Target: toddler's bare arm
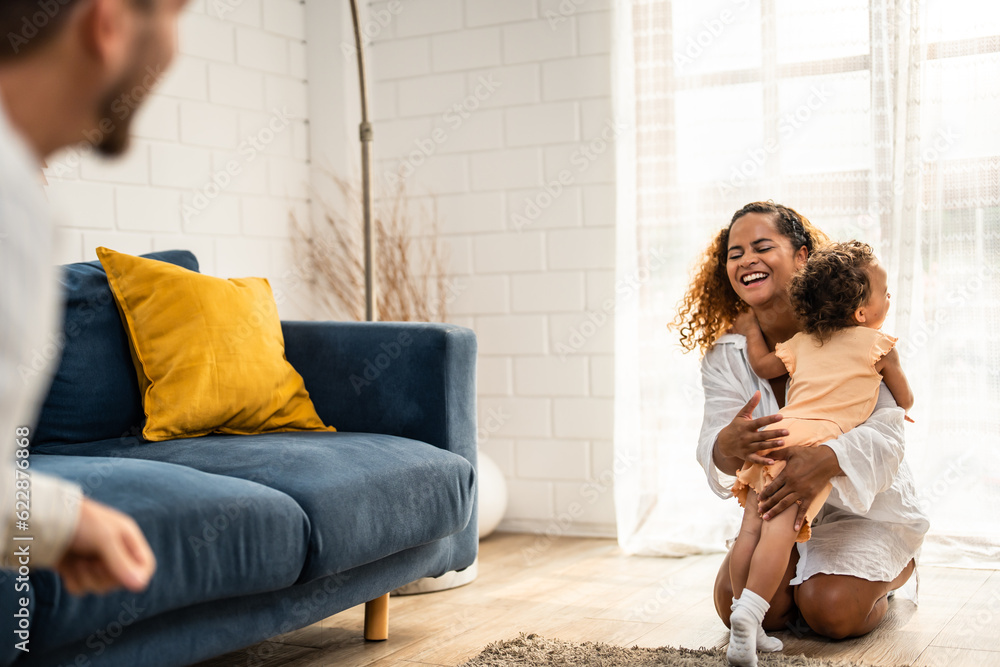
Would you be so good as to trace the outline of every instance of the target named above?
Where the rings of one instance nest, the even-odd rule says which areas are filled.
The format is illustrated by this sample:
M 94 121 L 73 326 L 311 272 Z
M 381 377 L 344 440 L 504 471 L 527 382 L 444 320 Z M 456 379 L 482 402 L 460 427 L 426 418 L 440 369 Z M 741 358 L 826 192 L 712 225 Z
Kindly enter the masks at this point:
M 893 347 L 879 362 L 875 367 L 882 375 L 884 381 L 891 392 L 898 405 L 907 411 L 911 409 L 915 401 L 911 388 L 903 371 L 897 350 Z
M 766 379 L 773 379 L 783 376 L 788 372 L 784 364 L 778 356 L 769 350 L 755 315 L 751 311 L 738 315 L 734 324 L 734 328 L 736 332 L 745 336 L 747 340 L 747 356 L 753 370 L 760 377 Z

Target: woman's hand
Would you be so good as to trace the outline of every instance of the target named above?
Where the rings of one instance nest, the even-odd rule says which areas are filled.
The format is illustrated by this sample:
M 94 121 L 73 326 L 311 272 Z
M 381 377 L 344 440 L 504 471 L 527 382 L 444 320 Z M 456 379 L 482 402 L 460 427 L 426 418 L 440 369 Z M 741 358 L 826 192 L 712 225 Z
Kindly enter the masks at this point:
M 798 511 L 794 526 L 796 531 L 800 530 L 810 503 L 833 477 L 843 473 L 833 450 L 825 445 L 816 447 L 790 447 L 772 452 L 768 455 L 773 459 L 786 461 L 786 466 L 759 495 L 758 509 L 765 521 L 777 516 L 794 504 L 798 504 Z
M 788 431 L 783 429 L 769 430 L 761 430 L 766 427 L 781 420 L 783 415 L 776 414 L 756 419 L 752 419 L 752 413 L 761 400 L 761 394 L 758 390 L 747 404 L 742 408 L 729 425 L 721 430 L 716 441 L 716 464 L 719 469 L 731 474 L 740 468 L 743 462 L 767 464 L 773 463 L 772 458 L 761 455 L 758 451 L 780 447 L 783 443 L 781 437 L 788 435 Z

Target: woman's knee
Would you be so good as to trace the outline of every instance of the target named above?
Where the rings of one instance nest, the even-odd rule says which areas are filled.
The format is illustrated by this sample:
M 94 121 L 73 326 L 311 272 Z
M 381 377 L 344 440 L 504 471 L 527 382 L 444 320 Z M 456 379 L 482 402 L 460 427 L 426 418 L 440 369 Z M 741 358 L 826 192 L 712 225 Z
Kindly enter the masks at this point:
M 776 594 L 771 601 L 769 609 L 764 618 L 764 627 L 768 630 L 781 630 L 788 627 L 795 615 L 795 606 L 792 589 L 788 584 L 794 574 L 799 554 L 793 549 L 789 562 L 788 568 Z M 714 601 L 717 612 L 726 627 L 730 627 L 730 619 L 733 596 L 733 590 L 730 575 L 730 562 L 732 551 L 724 559 L 717 575 L 714 587 Z
M 824 579 L 820 580 L 814 577 L 801 584 L 795 594 L 795 602 L 804 621 L 815 632 L 831 639 L 842 639 L 860 634 L 871 609 L 862 610 L 856 595 L 852 594 L 845 586 L 841 586 L 832 581 Z

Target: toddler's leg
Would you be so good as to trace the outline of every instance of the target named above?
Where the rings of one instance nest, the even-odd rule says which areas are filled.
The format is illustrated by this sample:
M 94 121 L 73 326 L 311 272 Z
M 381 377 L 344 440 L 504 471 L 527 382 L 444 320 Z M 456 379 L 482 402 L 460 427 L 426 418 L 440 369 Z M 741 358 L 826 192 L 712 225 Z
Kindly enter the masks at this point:
M 772 519 L 763 523 L 758 541 L 752 556 L 747 582 L 730 618 L 731 636 L 727 657 L 732 664 L 742 667 L 757 667 L 756 657 L 758 629 L 763 633 L 761 625 L 763 618 L 769 607 L 768 602 L 775 594 L 787 567 L 790 552 L 797 536 L 793 526 L 798 507 L 793 506 Z M 772 637 L 768 640 L 778 641 Z
M 752 488 L 748 488 L 745 503 L 743 518 L 739 533 L 732 548 L 730 560 L 730 575 L 734 598 L 738 599 L 747 583 L 752 558 L 760 538 L 763 521 L 760 517 L 758 511 L 758 496 Z
M 746 612 L 736 613 L 738 607 L 745 606 L 757 596 L 751 591 L 742 605 L 740 599 L 743 594 L 751 568 L 751 563 L 762 533 L 763 522 L 758 513 L 758 496 L 752 489 L 748 489 L 745 504 L 745 510 L 740 532 L 732 549 L 730 560 L 730 575 L 733 588 L 733 613 L 731 620 L 730 661 L 736 664 L 751 667 L 757 664 L 756 657 L 756 650 L 771 652 L 780 651 L 784 646 L 778 638 L 767 637 L 761 625 L 761 620 L 768 607 L 767 602 L 762 600 L 764 611 L 756 621 L 752 615 L 744 619 Z
M 746 587 L 764 599 L 769 600 L 774 596 L 787 568 L 791 550 L 798 535 L 794 528 L 794 521 L 799 507 L 794 505 L 777 516 L 763 523 L 761 530 L 761 536 L 752 558 Z

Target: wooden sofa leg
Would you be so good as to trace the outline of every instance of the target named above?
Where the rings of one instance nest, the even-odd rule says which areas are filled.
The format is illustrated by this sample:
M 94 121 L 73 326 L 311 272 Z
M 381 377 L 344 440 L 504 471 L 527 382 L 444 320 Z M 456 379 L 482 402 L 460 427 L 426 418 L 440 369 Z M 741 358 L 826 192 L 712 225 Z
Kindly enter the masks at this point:
M 388 616 L 389 592 L 384 595 L 368 602 L 365 605 L 364 639 L 368 641 L 385 641 L 388 637 Z

